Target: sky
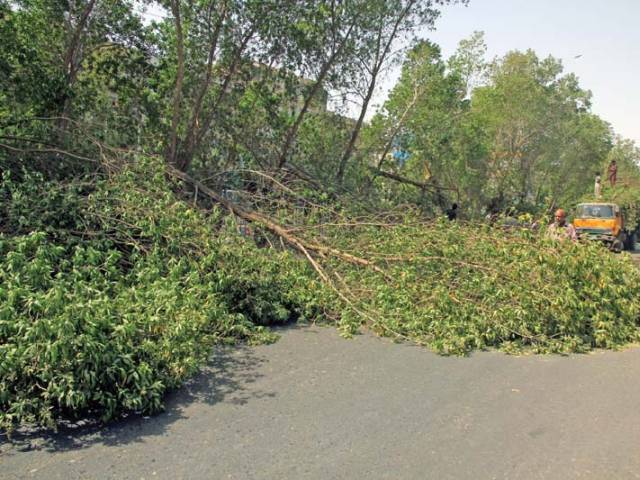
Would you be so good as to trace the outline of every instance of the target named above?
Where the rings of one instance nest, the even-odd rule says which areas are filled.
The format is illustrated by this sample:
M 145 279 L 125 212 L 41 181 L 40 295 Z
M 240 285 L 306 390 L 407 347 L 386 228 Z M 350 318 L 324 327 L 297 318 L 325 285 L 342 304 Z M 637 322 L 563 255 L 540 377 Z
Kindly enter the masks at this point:
M 541 57 L 551 55 L 562 60 L 566 72 L 573 72 L 579 77 L 581 87 L 593 93 L 591 110 L 613 126 L 615 132 L 640 144 L 640 93 L 638 86 L 640 75 L 640 0 L 470 0 L 468 7 L 459 5 L 445 6 L 436 24 L 436 31 L 420 31 L 420 36 L 428 38 L 441 46 L 444 58 L 449 57 L 455 50 L 459 41 L 470 36 L 475 30 L 484 31 L 488 48 L 487 57 L 501 56 L 510 50 L 531 48 Z

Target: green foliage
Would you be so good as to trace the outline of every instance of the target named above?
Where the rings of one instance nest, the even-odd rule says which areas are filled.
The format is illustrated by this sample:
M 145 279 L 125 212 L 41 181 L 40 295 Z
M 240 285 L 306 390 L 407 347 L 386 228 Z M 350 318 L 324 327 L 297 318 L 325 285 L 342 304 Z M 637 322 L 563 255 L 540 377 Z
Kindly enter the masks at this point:
M 473 92 L 470 114 L 481 124 L 490 143 L 486 160 L 487 170 L 485 195 L 489 198 L 497 198 L 505 205 L 542 205 L 547 196 L 562 204 L 579 197 L 592 187 L 594 173 L 603 161 L 611 147 L 611 135 L 607 124 L 590 112 L 590 92 L 581 89 L 574 74 L 562 75 L 562 63 L 553 57 L 541 59 L 532 50 L 510 52 L 490 66 L 490 82 Z
M 303 166 L 317 178 L 330 185 L 337 167 L 337 162 L 348 140 L 351 124 L 346 118 L 327 112 L 309 114 L 300 131 L 298 142 L 298 154 L 296 158 L 297 163 Z
M 0 6 L 0 57 L 0 89 L 5 97 L 4 101 L 11 106 L 14 114 L 43 114 L 55 108 L 55 103 L 61 96 L 64 89 L 64 76 L 60 69 L 56 68 L 54 57 L 57 52 L 51 46 L 63 44 L 61 30 L 54 27 L 62 25 L 62 13 L 61 2 L 32 2 L 25 8 L 16 9 L 11 7 L 9 2 L 1 1 Z M 45 49 L 44 44 L 50 47 Z
M 550 241 L 542 234 L 527 230 L 507 230 L 480 225 L 466 225 L 440 220 L 432 224 L 419 224 L 410 216 L 405 223 L 392 227 L 362 227 L 349 235 L 343 230 L 335 230 L 333 238 L 344 248 L 368 252 L 369 257 L 385 268 L 387 278 L 372 270 L 363 271 L 347 268 L 342 264 L 333 264 L 354 294 L 348 314 L 342 318 L 341 328 L 348 332 L 356 331 L 365 322 L 377 333 L 426 345 L 443 354 L 464 354 L 476 349 L 499 348 L 508 352 L 519 352 L 528 349 L 538 352 L 582 352 L 595 348 L 617 348 L 640 338 L 639 317 L 640 274 L 626 255 L 612 255 L 599 245 Z
M 77 231 L 82 228 L 78 223 L 82 208 L 81 195 L 87 184 L 67 183 L 47 181 L 41 173 L 25 170 L 14 176 L 11 170 L 6 170 L 0 184 L 0 216 L 2 224 L 1 230 L 15 234 L 28 234 L 33 231 L 44 231 L 52 235 L 58 234 L 62 231 Z
M 16 422 L 35 422 L 52 427 L 59 416 L 96 412 L 105 420 L 124 410 L 152 412 L 160 409 L 164 390 L 177 386 L 206 359 L 208 349 L 217 336 L 237 331 L 243 325 L 227 314 L 222 303 L 207 287 L 205 273 L 186 260 L 168 260 L 156 249 L 137 261 L 125 276 L 121 270 L 122 253 L 98 244 L 79 245 L 72 248 L 48 242 L 43 232 L 2 241 L 2 343 L 1 422 L 6 429 Z
M 458 51 L 446 62 L 441 58 L 438 46 L 427 42 L 418 42 L 406 55 L 399 80 L 392 90 L 383 108 L 373 120 L 365 137 L 367 147 L 371 148 L 371 161 L 414 181 L 427 182 L 442 194 L 434 196 L 433 203 L 443 196 L 462 205 L 469 216 L 476 217 L 489 211 L 515 208 L 522 212 L 547 209 L 550 200 L 563 205 L 571 204 L 592 188 L 594 173 L 600 170 L 612 147 L 612 137 L 608 124 L 590 112 L 591 94 L 580 87 L 574 74 L 563 74 L 562 62 L 552 57 L 540 58 L 532 51 L 512 51 L 490 63 L 485 60 L 486 47 L 481 33 L 475 32 L 470 39 L 461 41 Z M 424 193 L 406 184 L 392 187 L 391 196 L 417 204 L 423 200 Z M 407 161 L 394 166 L 393 150 L 409 153 Z M 388 161 L 381 157 L 386 153 Z
M 613 139 L 607 123 L 590 112 L 590 96 L 555 58 L 540 59 L 533 51 L 512 52 L 488 64 L 482 34 L 475 33 L 447 62 L 433 42 L 417 41 L 406 55 L 400 80 L 359 140 L 352 121 L 324 109 L 330 92 L 332 103 L 367 103 L 395 52 L 395 39 L 407 38 L 417 27 L 432 27 L 445 1 L 280 2 L 276 1 L 211 2 L 159 1 L 168 15 L 145 27 L 137 11 L 145 2 L 110 0 L 90 2 L 0 0 L 0 429 L 33 422 L 52 427 L 59 419 L 94 415 L 106 420 L 127 411 L 153 412 L 161 408 L 163 394 L 194 374 L 217 342 L 271 340 L 267 326 L 296 320 L 335 319 L 344 334 L 354 333 L 364 322 L 380 334 L 410 339 L 444 353 L 462 354 L 478 348 L 564 352 L 616 347 L 638 339 L 639 275 L 625 256 L 612 256 L 596 245 L 556 244 L 534 233 L 444 222 L 427 223 L 416 215 L 394 213 L 391 224 L 377 226 L 371 213 L 409 204 L 431 214 L 455 199 L 472 218 L 488 205 L 536 210 L 550 199 L 569 206 L 592 188 L 594 175 L 616 157 L 620 167 L 618 188 L 604 191 L 606 198 L 636 209 L 640 178 L 635 145 Z M 185 186 L 170 183 L 159 154 L 219 191 L 239 187 L 232 179 L 251 168 L 269 172 L 289 197 L 256 186 L 248 201 L 313 245 L 324 244 L 369 259 L 387 273 L 353 264 L 322 246 L 311 253 L 339 291 L 326 287 L 306 259 L 276 248 L 258 248 L 254 239 L 239 235 L 235 217 L 183 197 Z M 290 190 L 294 176 L 307 179 L 302 195 Z M 332 185 L 343 159 L 348 161 L 345 181 Z M 371 177 L 372 166 L 396 175 Z M 397 152 L 408 153 L 407 162 L 394 162 Z M 131 155 L 130 151 L 153 152 L 157 157 Z M 290 173 L 268 171 L 281 163 Z M 352 216 L 368 213 L 359 227 Z
M 81 20 L 90 2 L 73 2 L 42 0 L 22 0 L 7 2 L 3 0 L 0 4 L 0 70 L 0 86 L 12 108 L 13 116 L 71 114 L 71 106 L 78 92 L 75 81 L 86 65 L 84 56 L 93 57 L 101 55 L 100 51 L 116 48 L 136 50 L 144 38 L 139 19 L 133 12 L 133 2 L 126 0 L 106 0 L 94 3 L 88 11 L 88 20 L 76 35 L 76 28 L 81 27 Z M 130 68 L 130 75 L 134 74 L 134 70 Z
M 207 217 L 177 199 L 165 179 L 161 162 L 145 160 L 124 168 L 118 175 L 97 182 L 88 196 L 33 174 L 24 174 L 22 183 L 17 183 L 6 173 L 2 186 L 4 211 L 9 213 L 6 229 L 16 232 L 0 234 L 0 428 L 11 429 L 21 422 L 52 426 L 60 419 L 91 415 L 107 420 L 125 411 L 154 412 L 162 408 L 163 393 L 181 384 L 207 360 L 212 344 L 240 339 L 256 342 L 274 338 L 259 325 L 280 324 L 299 319 L 312 319 L 324 310 L 322 290 L 309 266 L 285 252 L 277 253 L 261 250 L 241 236 L 216 213 Z

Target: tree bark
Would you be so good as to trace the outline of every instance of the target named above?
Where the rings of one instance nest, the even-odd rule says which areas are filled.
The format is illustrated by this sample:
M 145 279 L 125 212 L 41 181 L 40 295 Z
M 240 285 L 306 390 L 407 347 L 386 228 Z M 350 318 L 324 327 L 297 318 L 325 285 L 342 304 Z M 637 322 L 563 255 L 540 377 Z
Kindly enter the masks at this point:
M 255 211 L 247 210 L 225 199 L 214 191 L 181 171 L 174 168 L 169 167 L 168 172 L 169 174 L 193 185 L 197 187 L 198 191 L 214 200 L 222 205 L 235 215 L 247 221 L 260 224 L 302 253 L 313 262 L 309 255 L 310 250 L 322 256 L 332 256 L 354 264 L 370 268 L 380 273 L 388 279 L 388 275 L 379 267 L 370 261 L 350 254 L 331 247 L 304 240 L 293 235 L 280 225 L 276 223 L 271 219 Z
M 227 92 L 232 79 L 236 72 L 242 58 L 242 55 L 249 41 L 253 36 L 258 26 L 254 26 L 244 37 L 241 43 L 234 54 L 232 62 L 224 79 L 218 95 L 214 101 L 209 112 L 204 114 L 204 120 L 200 126 L 194 124 L 190 130 L 187 139 L 185 149 L 181 154 L 180 165 L 182 170 L 186 170 L 190 165 L 197 150 L 201 144 L 204 136 L 209 129 L 216 114 L 216 109 L 222 101 Z
M 72 76 L 73 71 L 76 69 L 74 64 L 75 57 L 82 33 L 91 14 L 97 0 L 90 0 L 82 14 L 64 56 L 64 62 L 67 76 Z
M 380 176 L 391 179 L 400 183 L 412 185 L 423 190 L 431 189 L 432 190 L 437 190 L 458 191 L 454 188 L 442 187 L 438 185 L 433 183 L 429 183 L 419 182 L 396 174 L 389 172 L 379 170 L 373 167 L 368 167 L 375 175 Z
M 392 146 L 394 140 L 401 128 L 404 126 L 405 120 L 417 101 L 420 95 L 420 93 L 417 86 L 414 86 L 414 94 L 412 99 L 408 106 L 405 109 L 394 129 L 392 134 L 387 142 L 381 155 L 378 162 L 377 169 L 381 170 L 385 160 L 386 156 L 389 152 Z
M 170 134 L 170 140 L 166 157 L 167 161 L 172 165 L 176 164 L 177 145 L 178 133 L 178 127 L 181 113 L 182 95 L 182 91 L 184 79 L 184 43 L 180 13 L 179 0 L 172 0 L 171 5 L 172 13 L 174 17 L 176 31 L 177 67 L 177 73 L 173 99 L 173 111 Z
M 391 33 L 381 54 L 380 50 L 382 39 L 383 26 L 380 27 L 377 43 L 376 54 L 374 66 L 371 72 L 371 80 L 368 86 L 367 93 L 364 99 L 360 114 L 353 130 L 347 147 L 341 158 L 338 170 L 336 176 L 338 183 L 342 182 L 347 163 L 352 155 L 353 151 L 367 112 L 370 101 L 375 90 L 377 82 L 377 78 L 388 55 L 401 23 L 408 13 L 415 2 L 411 1 L 406 6 L 396 20 Z
M 309 94 L 305 99 L 302 109 L 298 114 L 294 123 L 288 130 L 286 135 L 284 144 L 277 163 L 277 168 L 282 168 L 286 162 L 291 147 L 306 113 L 313 99 L 320 89 L 328 73 L 341 53 L 355 25 L 355 21 L 350 26 L 338 48 L 332 54 L 328 60 L 324 63 L 320 72 Z
M 180 153 L 180 157 L 177 162 L 178 166 L 181 170 L 186 170 L 191 162 L 196 145 L 196 131 L 198 128 L 198 122 L 204 98 L 209 88 L 211 82 L 213 70 L 213 64 L 217 49 L 218 41 L 227 12 L 227 2 L 225 1 L 217 23 L 216 24 L 212 36 L 209 49 L 205 76 L 201 83 L 200 87 L 193 106 L 193 110 L 186 137 L 184 151 Z

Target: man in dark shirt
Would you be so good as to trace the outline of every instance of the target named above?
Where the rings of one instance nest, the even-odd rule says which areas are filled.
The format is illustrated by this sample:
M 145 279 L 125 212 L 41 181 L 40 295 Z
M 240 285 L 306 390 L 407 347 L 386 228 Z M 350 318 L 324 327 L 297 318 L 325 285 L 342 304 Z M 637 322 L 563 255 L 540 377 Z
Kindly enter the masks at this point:
M 615 186 L 617 179 L 617 172 L 618 168 L 617 165 L 616 160 L 612 160 L 609 166 L 607 171 L 608 175 L 608 179 L 610 183 L 611 187 L 615 187 Z
M 449 220 L 453 221 L 457 219 L 457 211 L 458 207 L 457 203 L 453 203 L 452 208 L 447 210 L 445 213 Z

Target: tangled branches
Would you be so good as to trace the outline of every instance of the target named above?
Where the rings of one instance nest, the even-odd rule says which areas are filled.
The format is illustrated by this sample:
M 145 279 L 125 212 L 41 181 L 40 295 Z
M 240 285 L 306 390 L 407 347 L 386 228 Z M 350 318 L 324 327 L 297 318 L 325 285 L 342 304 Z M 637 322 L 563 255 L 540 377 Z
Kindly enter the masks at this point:
M 379 333 L 428 345 L 441 353 L 462 353 L 479 348 L 498 347 L 510 352 L 532 347 L 536 351 L 583 351 L 596 347 L 614 348 L 638 338 L 640 275 L 625 256 L 613 257 L 597 245 L 558 243 L 548 240 L 543 233 L 524 229 L 505 230 L 479 224 L 452 223 L 444 220 L 426 221 L 413 211 L 381 217 L 353 219 L 334 210 L 319 217 L 308 214 L 299 225 L 282 225 L 265 213 L 240 207 L 181 172 L 170 173 L 197 187 L 242 220 L 258 225 L 296 250 L 311 264 L 318 275 L 333 290 L 339 305 L 339 324 L 344 334 L 353 334 L 364 324 Z M 295 195 L 294 190 L 279 183 L 286 195 Z M 285 201 L 279 206 L 283 211 L 292 204 Z

